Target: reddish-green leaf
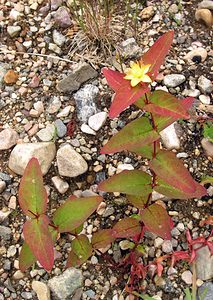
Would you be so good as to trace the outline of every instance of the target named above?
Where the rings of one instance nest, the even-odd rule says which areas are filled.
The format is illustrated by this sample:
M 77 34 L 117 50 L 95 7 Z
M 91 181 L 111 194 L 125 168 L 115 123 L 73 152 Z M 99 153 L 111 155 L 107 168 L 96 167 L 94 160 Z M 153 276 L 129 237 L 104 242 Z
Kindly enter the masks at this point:
M 149 194 L 152 190 L 151 185 L 152 181 L 152 177 L 146 173 L 142 171 L 138 170 L 127 170 L 115 175 L 99 184 L 99 190 L 105 191 L 108 192 L 119 192 L 131 195 L 142 195 L 144 196 Z
M 44 187 L 43 183 L 43 179 L 41 169 L 38 161 L 36 158 L 32 158 L 29 162 L 25 170 L 22 178 L 20 183 L 19 192 L 19 203 L 22 209 L 27 216 L 33 217 L 33 213 L 35 215 L 39 215 L 45 213 L 47 205 L 47 193 Z
M 58 228 L 59 232 L 71 232 L 85 222 L 88 217 L 95 211 L 102 200 L 102 197 L 98 196 L 91 196 L 93 197 L 79 198 L 70 198 L 61 206 L 56 210 L 53 216 L 53 220 L 54 224 L 59 227 Z
M 151 64 L 151 68 L 150 68 L 149 72 L 153 80 L 156 78 L 160 67 L 163 63 L 166 56 L 171 46 L 173 39 L 174 35 L 174 31 L 168 31 L 160 37 L 142 57 L 141 61 L 145 64 Z
M 154 143 L 149 144 L 141 147 L 134 146 L 129 148 L 128 150 L 142 156 L 143 157 L 150 159 L 152 159 L 152 155 L 154 152 L 154 148 L 155 147 L 157 152 L 160 148 L 160 144 L 158 140 L 154 142 L 157 144 L 154 147 L 154 145 Z
M 168 214 L 166 210 L 160 205 L 156 203 L 153 204 L 149 206 L 141 212 L 141 219 L 145 225 L 148 231 L 150 231 L 160 236 L 164 239 L 171 239 L 171 230 L 172 228 L 171 223 L 172 225 L 171 219 Z
M 128 199 L 131 204 L 136 207 L 140 209 L 143 209 L 145 205 L 146 204 L 148 199 L 148 194 L 147 196 L 141 195 L 143 196 L 128 195 Z
M 144 106 L 144 110 L 148 111 L 149 112 L 164 116 L 170 116 L 176 118 L 183 118 L 187 119 L 190 117 L 188 113 L 179 100 L 175 97 L 169 93 L 161 90 L 155 90 L 149 99 L 150 103 Z
M 147 84 L 141 84 L 134 87 L 132 87 L 129 80 L 125 80 L 125 81 L 116 92 L 113 98 L 112 103 L 110 109 L 109 116 L 110 118 L 114 118 L 116 117 L 124 110 L 130 105 L 137 101 L 141 96 L 149 91 L 149 88 Z
M 138 148 L 144 146 L 153 142 L 158 139 L 159 139 L 159 134 L 155 131 L 153 130 L 151 125 L 147 119 L 147 118 L 143 117 L 133 121 L 127 125 L 119 132 L 111 138 L 107 144 L 102 148 L 101 153 L 109 154 L 112 153 L 118 152 L 124 150 L 132 150 L 134 146 L 135 147 Z
M 36 262 L 37 260 L 35 256 L 33 254 L 26 242 L 25 241 L 21 249 L 19 259 L 19 269 L 23 272 L 24 272 Z
M 106 79 L 109 86 L 115 91 L 116 91 L 122 86 L 120 85 L 126 84 L 126 82 L 127 80 L 123 78 L 125 75 L 124 73 L 121 73 L 117 71 L 112 70 L 107 68 L 103 68 L 102 71 Z
M 154 159 L 149 163 L 151 168 L 156 174 L 157 175 L 167 183 L 174 187 L 179 189 L 186 193 L 191 193 L 195 192 L 196 188 L 195 182 L 188 170 L 184 167 L 183 163 L 179 160 L 173 152 L 166 151 L 164 150 L 160 150 L 157 154 L 155 159 Z
M 107 247 L 107 246 L 113 242 L 115 238 L 112 235 L 112 229 L 103 229 L 93 234 L 92 239 L 92 245 L 94 249 L 99 249 Z
M 44 268 L 45 270 L 49 271 L 53 268 L 54 259 L 53 242 L 51 234 L 48 228 L 49 222 L 48 216 L 42 215 L 39 218 L 35 219 L 30 219 L 26 221 L 23 228 L 23 232 L 25 240 L 33 254 L 40 263 Z
M 173 187 L 161 179 L 157 179 L 157 185 L 154 189 L 155 191 L 164 195 L 168 197 L 170 197 L 174 199 L 183 199 L 200 198 L 208 194 L 206 190 L 205 187 L 196 182 L 195 183 L 195 191 L 192 193 L 186 193 L 181 190 L 174 187 Z
M 92 245 L 91 245 L 87 236 L 82 234 L 82 235 L 77 236 L 73 241 L 72 239 L 71 245 L 72 249 L 68 257 L 66 267 L 75 267 L 80 265 L 84 263 L 92 254 Z
M 133 237 L 141 233 L 141 226 L 139 220 L 135 218 L 130 217 L 120 220 L 119 222 L 115 224 L 112 230 L 112 233 L 113 237 L 118 238 L 128 238 Z

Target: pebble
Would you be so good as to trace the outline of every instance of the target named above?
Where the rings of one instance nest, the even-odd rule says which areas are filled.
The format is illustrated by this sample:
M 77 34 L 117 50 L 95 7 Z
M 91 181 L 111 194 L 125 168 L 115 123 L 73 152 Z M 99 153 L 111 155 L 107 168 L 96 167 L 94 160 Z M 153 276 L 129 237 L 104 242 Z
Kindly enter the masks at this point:
M 49 49 L 50 50 L 56 53 L 57 54 L 61 54 L 61 48 L 57 46 L 57 45 L 53 43 L 49 43 L 48 47 Z
M 205 280 L 209 280 L 213 278 L 213 257 L 210 252 L 208 246 L 205 246 L 203 247 L 197 251 L 196 252 L 197 255 L 196 256 L 195 262 L 197 278 L 198 278 L 205 281 Z M 197 248 L 199 245 L 200 244 L 197 244 Z
M 105 124 L 107 117 L 107 113 L 105 112 L 100 112 L 96 114 L 91 116 L 92 117 L 89 117 L 88 123 L 91 128 L 96 131 L 97 131 Z
M 192 284 L 192 275 L 191 271 L 185 270 L 187 271 L 184 271 L 181 275 L 182 280 L 187 284 L 190 284 L 188 285 Z
M 17 132 L 14 129 L 10 128 L 6 128 L 0 132 L 0 150 L 5 150 L 9 149 L 14 146 L 17 142 L 19 138 L 19 136 Z
M 51 10 L 55 10 L 59 8 L 61 6 L 63 1 L 61 0 L 51 0 L 50 2 Z
M 121 54 L 125 59 L 138 57 L 142 52 L 142 50 L 138 45 L 135 39 L 135 38 L 131 37 L 133 38 L 128 38 L 128 39 L 122 42 L 121 41 L 120 47 L 119 47 L 121 51 L 120 52 Z
M 158 237 L 154 240 L 154 244 L 155 248 L 160 248 L 162 245 L 164 241 L 162 238 Z
M 21 30 L 21 27 L 19 26 L 7 26 L 7 31 L 10 36 L 11 38 L 12 36 L 12 38 L 17 36 Z
M 15 84 L 17 82 L 18 78 L 18 74 L 12 70 L 8 70 L 4 76 L 4 82 L 7 84 Z
M 211 101 L 209 96 L 207 95 L 201 95 L 200 94 L 199 99 L 202 103 L 206 105 L 210 105 Z
M 59 98 L 60 97 L 55 96 L 54 95 L 52 99 L 51 99 L 47 109 L 47 111 L 49 114 L 53 114 L 59 111 L 59 110 L 61 106 L 61 102 Z
M 204 62 L 205 61 L 207 57 L 207 53 L 206 49 L 202 48 L 203 47 L 199 47 L 195 49 L 190 51 L 190 52 L 185 55 L 184 59 L 190 62 L 194 62 L 198 61 L 198 60 L 200 56 L 200 62 Z
M 205 77 L 206 76 L 201 75 L 198 79 L 198 86 L 202 93 L 206 94 L 210 94 L 213 90 L 213 85 L 210 80 Z
M 64 107 L 57 115 L 58 118 L 63 118 L 68 116 L 70 112 L 71 108 L 70 104 L 69 106 Z
M 211 11 L 209 9 L 205 9 L 201 8 L 202 9 L 197 9 L 195 13 L 195 19 L 198 21 L 200 21 L 204 23 L 207 27 L 211 27 L 213 23 L 213 19 Z
M 57 46 L 62 47 L 65 42 L 66 39 L 65 36 L 58 31 L 57 30 L 53 30 L 53 40 L 54 42 Z
M 8 208 L 15 210 L 16 208 L 16 196 L 11 196 L 11 197 L 8 204 Z
M 0 236 L 3 240 L 8 241 L 6 240 L 10 240 L 12 232 L 10 228 L 5 226 L 1 226 L 0 224 Z
M 92 135 L 96 135 L 96 132 L 92 129 L 86 124 L 82 124 L 81 127 L 81 131 L 88 134 Z
M 141 17 L 141 20 L 147 20 L 154 16 L 155 13 L 154 8 L 153 6 L 147 6 L 149 7 L 145 7 L 141 12 L 139 16 Z
M 210 142 L 207 138 L 203 138 L 201 141 L 201 144 L 205 152 L 208 157 L 212 157 L 213 159 L 213 143 Z
M 56 157 L 57 159 L 58 171 L 61 176 L 74 177 L 78 176 L 86 172 L 88 168 L 87 162 L 84 159 L 80 154 L 73 149 L 71 145 L 67 144 L 58 149 Z
M 186 77 L 184 75 L 180 74 L 168 74 L 170 75 L 165 75 L 163 81 L 164 84 L 168 87 L 173 87 L 173 88 L 178 86 L 182 84 L 182 83 L 186 81 Z
M 69 185 L 66 181 L 62 180 L 59 176 L 55 176 L 51 178 L 52 181 L 55 187 L 58 191 L 58 192 L 62 194 L 66 193 L 67 189 L 68 191 Z
M 58 137 L 62 138 L 63 137 L 65 136 L 67 132 L 67 128 L 64 124 L 60 119 L 58 119 L 54 122 L 56 129 L 56 130 Z
M 17 250 L 15 245 L 11 245 L 8 249 L 7 252 L 7 256 L 8 258 L 12 257 L 16 254 Z
M 4 182 L 4 181 L 0 179 L 0 194 L 5 190 L 6 186 L 6 182 Z
M 17 270 L 13 275 L 13 279 L 15 280 L 19 280 L 25 277 L 25 274 L 23 273 L 19 270 Z
M 72 299 L 71 296 L 75 291 L 78 288 L 82 286 L 83 282 L 83 278 L 82 271 L 74 268 L 67 268 L 61 275 L 53 277 L 48 281 L 48 285 L 53 294 L 56 298 L 60 300 Z
M 171 253 L 173 250 L 172 242 L 169 240 L 165 240 L 162 244 L 162 251 L 165 253 Z
M 12 151 L 9 158 L 9 167 L 12 171 L 16 173 L 16 174 L 23 175 L 26 166 L 29 161 L 32 157 L 36 157 L 39 161 L 43 175 L 47 174 L 48 171 L 55 156 L 56 150 L 55 144 L 51 142 L 43 142 L 39 143 L 25 143 L 16 145 Z
M 165 147 L 169 150 L 175 149 L 178 150 L 180 149 L 180 140 L 176 132 L 175 125 L 175 123 L 173 123 L 160 132 L 160 135 L 163 143 Z
M 50 290 L 48 286 L 43 282 L 35 280 L 33 280 L 32 283 L 32 288 L 35 292 L 38 298 L 38 300 L 51 300 L 50 294 Z
M 169 7 L 168 11 L 170 14 L 174 14 L 178 13 L 179 10 L 177 4 L 173 4 Z
M 44 142 L 48 142 L 54 139 L 56 134 L 56 129 L 54 124 L 48 124 L 46 127 L 37 132 L 37 135 L 40 140 Z
M 60 6 L 54 14 L 53 17 L 56 24 L 61 27 L 64 28 L 71 26 L 72 22 L 70 16 L 68 8 L 67 8 L 64 6 L 61 7 Z

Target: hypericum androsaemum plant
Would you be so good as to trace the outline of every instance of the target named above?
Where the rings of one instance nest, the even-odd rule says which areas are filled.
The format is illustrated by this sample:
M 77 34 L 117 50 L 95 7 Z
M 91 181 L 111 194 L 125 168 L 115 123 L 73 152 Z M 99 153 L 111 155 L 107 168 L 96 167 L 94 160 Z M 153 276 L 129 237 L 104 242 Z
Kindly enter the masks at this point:
M 162 194 L 170 198 L 181 199 L 199 198 L 207 194 L 205 187 L 195 181 L 182 163 L 173 152 L 162 149 L 160 142 L 160 132 L 178 119 L 190 119 L 189 111 L 194 99 L 190 97 L 180 100 L 170 93 L 160 90 L 151 92 L 149 84 L 156 79 L 160 67 L 172 43 L 174 32 L 170 31 L 160 37 L 138 62 L 131 63 L 129 67 L 124 74 L 107 68 L 103 68 L 103 73 L 109 85 L 115 92 L 109 114 L 111 118 L 117 117 L 120 113 L 133 103 L 147 114 L 127 124 L 121 131 L 116 134 L 103 146 L 101 153 L 110 154 L 125 150 L 131 151 L 148 160 L 149 171 L 135 170 L 125 171 L 115 175 L 99 184 L 99 190 L 107 192 L 118 192 L 126 194 L 129 201 L 134 207 L 138 208 L 138 214 L 123 219 L 114 225 L 112 229 L 103 229 L 93 235 L 92 242 L 94 248 L 101 248 L 105 247 L 117 238 L 125 238 L 131 240 L 129 244 L 131 249 L 130 253 L 126 256 L 121 264 L 126 267 L 130 266 L 131 272 L 129 284 L 133 288 L 140 278 L 145 278 L 149 267 L 154 266 L 153 276 L 155 272 L 160 276 L 163 270 L 162 262 L 170 257 L 173 265 L 177 260 L 184 259 L 190 262 L 194 260 L 196 253 L 191 246 L 193 242 L 188 232 L 187 237 L 190 250 L 175 252 L 171 255 L 165 255 L 145 266 L 143 262 L 143 238 L 145 231 L 150 231 L 167 240 L 171 239 L 171 231 L 173 223 L 164 206 L 157 201 L 152 202 L 152 195 L 154 191 Z M 207 243 L 212 252 L 212 241 L 202 238 L 202 246 Z
M 38 261 L 45 270 L 49 271 L 52 269 L 54 262 L 54 244 L 61 233 L 70 233 L 74 238 L 71 243 L 72 250 L 69 254 L 66 265 L 67 267 L 80 265 L 88 259 L 92 253 L 92 246 L 88 238 L 85 234 L 81 234 L 83 224 L 90 215 L 95 211 L 103 198 L 99 196 L 95 196 L 83 198 L 76 198 L 75 196 L 71 196 L 55 211 L 51 221 L 46 214 L 47 204 L 47 193 L 43 183 L 43 179 L 41 169 L 38 161 L 36 158 L 32 158 L 27 165 L 20 183 L 19 192 L 19 203 L 24 213 L 28 217 L 23 228 L 23 232 L 25 241 L 21 249 L 19 263 L 20 270 L 24 272 L 28 268 Z

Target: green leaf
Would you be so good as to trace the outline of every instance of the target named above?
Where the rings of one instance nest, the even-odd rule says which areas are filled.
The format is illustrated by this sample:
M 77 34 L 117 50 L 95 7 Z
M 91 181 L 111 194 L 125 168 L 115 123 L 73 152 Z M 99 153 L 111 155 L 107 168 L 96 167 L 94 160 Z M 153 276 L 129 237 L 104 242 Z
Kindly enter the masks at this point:
M 20 183 L 19 190 L 19 203 L 22 209 L 27 216 L 32 217 L 36 217 L 33 215 L 39 215 L 45 213 L 47 205 L 47 193 L 44 187 L 43 182 L 43 178 L 40 166 L 38 161 L 36 158 L 32 158 L 28 163 L 27 167 L 26 167 L 22 178 Z
M 152 94 L 149 99 L 150 103 L 145 105 L 143 109 L 149 112 L 164 116 L 169 116 L 175 118 L 181 118 L 188 119 L 190 116 L 187 111 L 181 104 L 180 100 L 179 100 L 175 97 L 169 93 L 161 90 L 157 90 L 152 93 Z
M 155 131 L 153 130 L 151 125 L 147 119 L 147 118 L 142 117 L 133 121 L 127 125 L 119 132 L 112 137 L 106 145 L 102 148 L 101 153 L 109 154 L 112 153 L 118 152 L 124 150 L 131 150 L 133 146 L 134 147 L 141 147 L 147 144 L 149 144 L 153 142 L 158 139 L 159 139 L 159 134 Z
M 24 272 L 36 262 L 37 260 L 35 256 L 33 254 L 26 242 L 25 241 L 21 249 L 19 259 L 19 269 L 23 272 Z
M 141 212 L 141 219 L 144 223 L 147 229 L 148 230 L 160 236 L 164 239 L 171 239 L 171 228 L 172 230 L 171 223 L 171 219 L 168 214 L 166 210 L 160 205 L 156 203 L 153 204 L 149 206 Z
M 147 145 L 140 147 L 142 146 L 136 147 L 134 146 L 129 148 L 128 150 L 132 152 L 134 152 L 139 155 L 140 155 L 145 158 L 152 159 L 152 155 L 154 152 L 154 143 L 152 143 Z M 160 148 L 160 145 L 159 140 L 157 140 L 155 141 L 156 145 L 156 150 L 157 152 Z
M 183 164 L 176 156 L 173 152 L 166 151 L 164 150 L 160 150 L 157 154 L 155 159 L 154 159 L 149 163 L 150 167 L 156 174 L 158 176 L 170 185 L 178 189 L 182 190 L 182 192 L 187 193 L 194 193 L 196 189 L 196 183 L 189 172 L 188 171 L 184 166 Z
M 201 181 L 202 186 L 203 185 L 208 183 L 213 184 L 213 177 L 211 176 L 204 176 Z
M 115 238 L 112 235 L 112 229 L 103 229 L 96 232 L 94 233 L 92 237 L 92 245 L 94 249 L 99 249 L 107 247 L 107 246 L 113 242 Z
M 130 217 L 121 220 L 113 226 L 112 233 L 113 237 L 118 238 L 128 238 L 133 237 L 140 234 L 141 232 L 141 226 L 139 220 L 136 219 L 136 218 L 132 218 Z
M 67 268 L 71 267 L 75 267 L 80 265 L 84 263 L 92 254 L 92 247 L 87 236 L 83 234 L 78 236 L 73 240 L 72 239 L 71 245 L 72 249 L 68 257 L 66 266 Z
M 42 214 L 39 218 L 35 219 L 30 219 L 26 221 L 23 228 L 23 232 L 25 240 L 33 254 L 39 262 L 44 268 L 45 270 L 49 271 L 53 268 L 54 259 L 53 242 L 51 234 L 48 228 L 49 224 L 49 220 L 47 216 L 43 215 Z
M 140 209 L 143 209 L 145 204 L 146 204 L 148 199 L 148 195 L 146 196 L 142 196 L 128 195 L 128 197 L 127 197 L 129 202 L 134 206 Z
M 119 192 L 131 195 L 142 195 L 144 196 L 149 194 L 152 190 L 151 185 L 152 181 L 152 177 L 146 173 L 142 171 L 138 170 L 125 170 L 127 171 L 123 171 L 120 173 L 115 175 L 99 184 L 99 190 L 105 191 L 108 192 Z
M 168 197 L 175 199 L 183 199 L 200 198 L 208 194 L 206 190 L 203 186 L 196 182 L 195 183 L 195 191 L 192 193 L 186 193 L 181 190 L 177 188 L 173 187 L 161 179 L 157 179 L 157 186 L 155 186 L 154 190 L 157 192 L 162 194 Z
M 98 206 L 102 201 L 102 197 L 98 196 L 91 196 L 93 197 L 79 198 L 70 198 L 61 206 L 56 210 L 53 216 L 53 220 L 54 224 L 59 227 L 58 228 L 59 232 L 72 232 L 82 224 L 83 224 L 90 215 L 96 210 Z
M 203 133 L 204 137 L 208 139 L 209 141 L 213 143 L 213 123 L 211 122 L 206 122 L 206 124 L 204 124 L 203 129 Z

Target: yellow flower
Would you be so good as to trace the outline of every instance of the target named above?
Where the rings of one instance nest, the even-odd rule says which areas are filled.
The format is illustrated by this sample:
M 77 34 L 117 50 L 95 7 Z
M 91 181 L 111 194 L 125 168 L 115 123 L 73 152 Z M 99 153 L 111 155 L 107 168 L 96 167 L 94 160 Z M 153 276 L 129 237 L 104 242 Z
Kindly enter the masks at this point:
M 130 68 L 127 68 L 125 72 L 126 76 L 125 75 L 124 79 L 131 80 L 131 86 L 134 87 L 140 82 L 151 83 L 152 81 L 151 79 L 146 73 L 149 71 L 151 64 L 144 65 L 139 62 L 130 62 Z

